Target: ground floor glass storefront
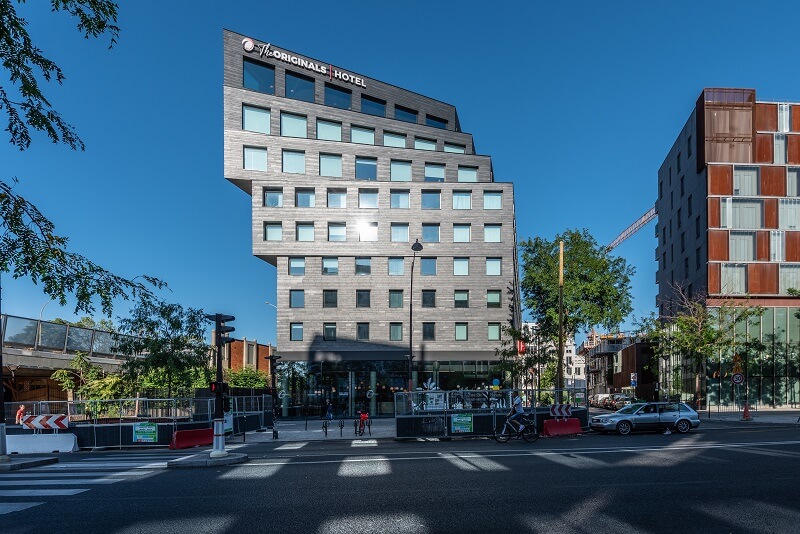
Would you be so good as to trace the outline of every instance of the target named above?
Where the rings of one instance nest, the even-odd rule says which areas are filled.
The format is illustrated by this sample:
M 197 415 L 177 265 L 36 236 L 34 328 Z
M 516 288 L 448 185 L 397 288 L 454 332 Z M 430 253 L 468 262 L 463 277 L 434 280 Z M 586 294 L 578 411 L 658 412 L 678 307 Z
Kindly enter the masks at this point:
M 278 389 L 285 392 L 284 399 L 278 401 L 285 416 L 322 416 L 330 399 L 337 416 L 353 417 L 358 411 L 367 411 L 373 416 L 394 416 L 394 394 L 408 390 L 408 360 L 366 361 L 281 362 L 277 363 Z M 503 381 L 503 373 L 496 367 L 497 361 L 444 361 L 413 362 L 412 380 L 416 388 L 428 389 L 432 387 L 448 390 L 466 389 L 470 390 L 489 388 L 495 378 Z

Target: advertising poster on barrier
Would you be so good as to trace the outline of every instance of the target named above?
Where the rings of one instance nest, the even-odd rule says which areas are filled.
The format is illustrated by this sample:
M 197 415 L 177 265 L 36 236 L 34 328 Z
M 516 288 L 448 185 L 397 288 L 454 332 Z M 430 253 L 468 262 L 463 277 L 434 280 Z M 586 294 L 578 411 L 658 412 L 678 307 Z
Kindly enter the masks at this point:
M 157 423 L 133 423 L 133 443 L 155 443 L 157 440 Z
M 232 433 L 233 431 L 233 414 L 231 413 L 224 413 L 224 432 L 227 433 Z
M 427 410 L 444 410 L 446 407 L 445 396 L 445 392 L 437 392 L 435 393 L 426 393 L 426 404 L 425 406 Z
M 473 414 L 469 413 L 470 414 L 453 414 L 451 417 L 451 431 L 453 434 L 460 433 L 473 433 Z

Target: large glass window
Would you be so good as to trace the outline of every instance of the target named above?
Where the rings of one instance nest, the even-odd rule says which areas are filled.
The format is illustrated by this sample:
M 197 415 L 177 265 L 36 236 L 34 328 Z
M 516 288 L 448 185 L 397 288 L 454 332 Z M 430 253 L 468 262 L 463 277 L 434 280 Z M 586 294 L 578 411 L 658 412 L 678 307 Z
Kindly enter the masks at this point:
M 301 257 L 290 257 L 288 263 L 290 276 L 301 276 L 305 275 L 305 258 Z
M 420 265 L 420 269 L 421 275 L 426 276 L 435 276 L 437 273 L 437 258 L 421 258 Z
M 346 201 L 347 197 L 347 193 L 346 189 L 328 189 L 327 196 L 327 206 L 330 208 L 347 208 L 347 203 Z
M 458 182 L 477 182 L 477 173 L 478 169 L 474 167 L 470 167 L 458 166 Z
M 320 176 L 329 177 L 334 177 L 338 178 L 342 177 L 342 156 L 337 154 L 320 154 L 319 159 Z
M 322 257 L 322 275 L 338 275 L 339 271 L 339 261 L 338 257 Z
M 317 139 L 321 140 L 340 141 L 342 140 L 342 128 L 341 123 L 334 122 L 317 119 Z
M 359 241 L 364 242 L 374 242 L 378 240 L 378 222 L 362 222 L 358 224 L 359 234 Z
M 435 151 L 436 147 L 436 141 L 431 139 L 422 138 L 416 137 L 415 139 L 414 148 L 418 150 L 422 150 Z
M 384 132 L 384 146 L 402 148 L 406 148 L 406 135 L 389 132 Z
M 471 209 L 471 202 L 472 196 L 471 191 L 453 191 L 453 210 L 467 210 Z
M 791 123 L 790 116 L 790 105 L 786 103 L 778 103 L 778 132 L 789 132 Z
M 373 158 L 360 157 L 356 157 L 355 162 L 355 178 L 363 180 L 377 180 L 377 159 Z
M 283 150 L 282 157 L 283 155 L 282 168 L 284 173 L 305 174 L 305 153 L 301 151 L 297 151 Z
M 486 275 L 493 276 L 497 276 L 501 275 L 501 258 L 486 258 Z
M 370 290 L 356 290 L 356 308 L 369 308 L 371 304 L 371 294 Z
M 403 327 L 402 323 L 390 323 L 390 328 L 389 337 L 390 341 L 402 341 L 403 337 Z
M 409 227 L 408 223 L 391 223 L 391 242 L 409 242 Z
M 289 304 L 290 308 L 304 308 L 304 290 L 290 290 L 289 300 Z
M 280 119 L 281 117 L 281 136 L 289 137 L 306 138 L 307 136 L 307 118 L 304 116 L 281 112 Z
M 454 308 L 469 308 L 469 290 L 454 290 Z
M 359 189 L 359 208 L 378 208 L 378 190 L 374 189 Z
M 421 193 L 421 209 L 441 209 L 441 204 L 440 199 L 441 195 L 440 191 L 423 190 Z
M 780 286 L 779 290 L 781 294 L 787 294 L 789 289 L 800 289 L 800 265 L 796 264 L 782 264 L 780 267 Z
M 303 341 L 303 323 L 290 323 L 290 341 Z
M 435 164 L 425 163 L 425 173 L 424 180 L 428 182 L 445 182 L 445 166 L 440 164 Z
M 763 200 L 735 198 L 723 198 L 721 201 L 721 228 L 744 229 L 759 229 L 763 228 Z
M 285 97 L 312 103 L 315 101 L 314 94 L 314 79 L 286 71 L 285 78 Z
M 406 122 L 417 123 L 418 112 L 414 110 L 397 105 L 395 105 L 395 119 Z
M 248 147 L 244 147 L 243 152 L 243 166 L 245 170 L 267 171 L 267 148 Z
M 360 127 L 356 126 L 351 126 L 351 143 L 374 145 L 375 141 L 375 130 L 371 128 Z
M 422 337 L 423 341 L 435 341 L 435 323 L 431 322 L 423 322 L 422 325 Z
M 487 308 L 501 308 L 501 290 L 487 290 Z
M 469 276 L 469 258 L 454 258 L 453 263 L 454 266 L 453 271 L 454 276 Z
M 295 203 L 296 207 L 303 208 L 311 208 L 315 207 L 315 189 L 301 189 L 297 188 L 295 194 Z
M 403 182 L 411 181 L 411 162 L 405 161 L 391 160 L 390 167 L 390 181 Z
M 731 261 L 755 261 L 756 257 L 756 232 L 741 232 L 731 231 L 729 239 L 729 255 Z
M 389 308 L 403 308 L 403 290 L 389 290 Z
M 388 261 L 388 274 L 394 276 L 400 276 L 404 275 L 404 258 L 400 257 L 390 257 Z
M 454 144 L 450 143 L 444 143 L 444 152 L 451 153 L 457 153 L 464 154 L 467 148 L 463 145 Z
M 471 242 L 471 224 L 453 224 L 453 242 L 458 243 L 466 243 Z
M 791 197 L 795 197 L 800 196 L 800 188 L 798 185 L 800 178 L 800 168 L 794 167 L 789 167 L 787 170 L 787 196 Z
M 355 257 L 355 275 L 371 275 L 371 257 Z
M 446 129 L 448 120 L 437 117 L 430 115 L 426 115 L 426 125 L 431 126 L 437 128 Z
M 323 323 L 323 340 L 328 341 L 336 341 L 336 323 Z
M 296 223 L 296 241 L 309 242 L 314 241 L 314 223 Z
M 779 228 L 784 229 L 795 229 L 800 228 L 800 199 L 793 198 L 791 199 L 779 199 Z
M 745 264 L 722 264 L 721 269 L 721 293 L 731 295 L 741 295 L 746 293 L 747 289 L 747 269 Z
M 494 243 L 501 242 L 501 235 L 502 225 L 498 224 L 484 224 L 484 242 L 490 242 Z
M 264 190 L 264 207 L 276 208 L 283 207 L 283 188 L 269 188 Z
M 427 243 L 435 243 L 440 241 L 440 228 L 439 224 L 431 223 L 422 223 L 422 242 Z
M 484 191 L 484 210 L 502 209 L 502 192 L 496 192 Z
M 270 222 L 264 224 L 264 239 L 267 241 L 282 241 L 282 224 L 279 222 Z
M 733 176 L 733 196 L 759 196 L 759 167 L 745 167 L 735 166 Z
M 785 231 L 776 231 L 774 230 L 770 232 L 770 260 L 781 262 L 785 261 L 785 238 L 786 234 Z
M 367 114 L 376 116 L 385 117 L 386 111 L 386 103 L 385 101 L 362 94 L 361 97 L 361 112 Z
M 270 133 L 270 110 L 243 105 L 243 129 L 252 132 L 268 134 Z
M 422 290 L 422 308 L 436 308 L 436 290 Z
M 787 151 L 787 143 L 786 134 L 780 133 L 776 133 L 774 136 L 774 163 L 779 164 L 785 164 L 787 161 L 786 157 Z
M 275 80 L 275 75 L 274 68 L 269 65 L 254 61 L 245 58 L 243 62 L 243 86 L 244 88 L 268 94 L 274 94 Z
M 499 341 L 500 339 L 501 328 L 500 323 L 488 323 L 488 338 L 487 336 L 488 341 Z
M 391 190 L 390 195 L 390 208 L 395 209 L 409 209 L 410 205 L 409 200 L 409 190 Z
M 369 324 L 370 323 L 364 322 L 357 323 L 356 336 L 357 340 L 362 341 L 366 341 L 370 339 Z
M 325 85 L 325 105 L 347 110 L 351 109 L 351 103 L 352 95 L 351 91 L 346 89 L 337 87 L 327 83 Z
M 328 241 L 335 242 L 342 242 L 346 241 L 346 223 L 336 222 L 328 222 Z
M 455 324 L 455 341 L 468 341 L 468 323 L 463 323 L 459 322 Z

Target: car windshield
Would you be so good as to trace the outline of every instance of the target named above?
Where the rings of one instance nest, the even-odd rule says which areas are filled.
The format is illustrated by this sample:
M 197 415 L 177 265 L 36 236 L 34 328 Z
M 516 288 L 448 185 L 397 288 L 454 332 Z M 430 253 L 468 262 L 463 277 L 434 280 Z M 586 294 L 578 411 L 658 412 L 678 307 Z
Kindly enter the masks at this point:
M 634 404 L 627 406 L 617 411 L 617 413 L 627 414 L 631 414 L 637 411 L 644 404 Z

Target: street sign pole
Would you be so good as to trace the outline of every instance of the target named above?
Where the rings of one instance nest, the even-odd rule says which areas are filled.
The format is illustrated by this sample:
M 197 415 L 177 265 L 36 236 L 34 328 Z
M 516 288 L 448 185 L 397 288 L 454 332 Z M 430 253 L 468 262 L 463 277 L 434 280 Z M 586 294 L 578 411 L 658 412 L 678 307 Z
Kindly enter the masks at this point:
M 227 326 L 225 323 L 235 320 L 234 316 L 219 314 L 206 315 L 206 318 L 214 321 L 215 327 L 216 371 L 215 406 L 213 427 L 214 431 L 212 450 L 210 454 L 211 458 L 227 457 L 228 453 L 225 449 L 225 436 L 224 421 L 223 398 L 224 389 L 223 385 L 222 352 L 224 345 L 233 340 L 225 335 L 235 330 L 233 326 Z

